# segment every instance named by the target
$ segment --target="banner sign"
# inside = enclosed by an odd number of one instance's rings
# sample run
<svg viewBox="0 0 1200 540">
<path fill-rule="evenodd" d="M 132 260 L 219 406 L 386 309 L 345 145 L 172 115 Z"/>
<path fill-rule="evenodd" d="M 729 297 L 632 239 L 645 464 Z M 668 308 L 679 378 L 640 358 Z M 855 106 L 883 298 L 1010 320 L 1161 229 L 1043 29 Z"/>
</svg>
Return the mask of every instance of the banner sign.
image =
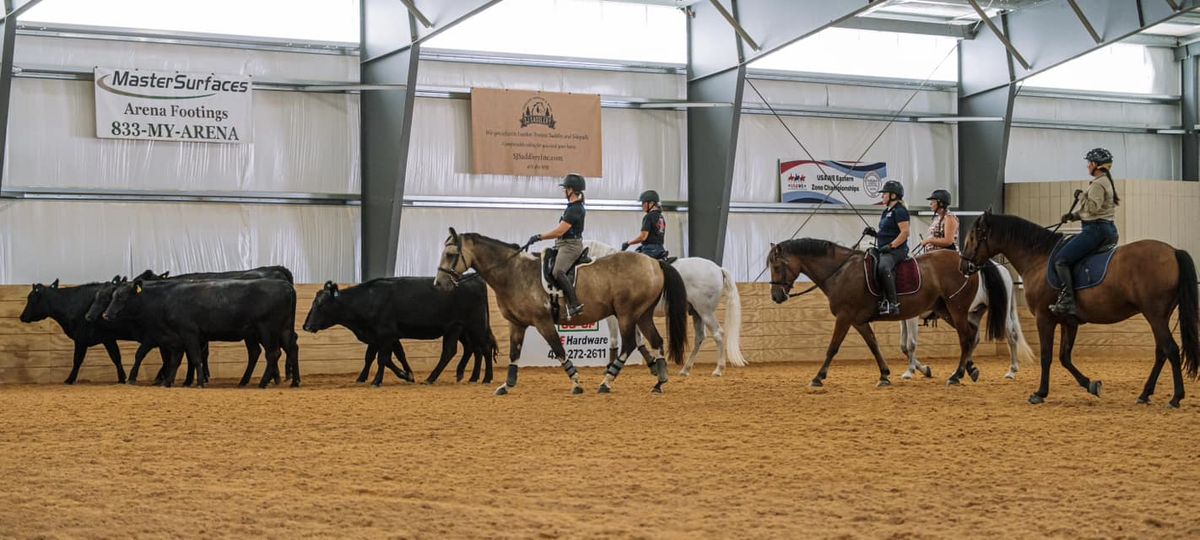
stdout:
<svg viewBox="0 0 1200 540">
<path fill-rule="evenodd" d="M 796 160 L 779 162 L 779 174 L 781 202 L 818 203 L 845 205 L 847 199 L 854 205 L 878 205 L 881 201 L 879 190 L 887 180 L 886 162 L 873 163 L 843 162 L 829 160 L 823 161 Z"/>
<path fill-rule="evenodd" d="M 135 139 L 192 142 L 252 143 L 253 123 L 251 78 L 247 76 L 167 71 L 152 71 L 97 67 L 95 71 L 96 136 L 100 138 Z"/>
<path fill-rule="evenodd" d="M 526 176 L 561 176 L 573 172 L 589 177 L 602 177 L 601 109 L 599 96 L 561 93 L 473 88 L 471 94 L 472 171 L 477 174 L 496 174 Z"/>
<path fill-rule="evenodd" d="M 569 358 L 575 366 L 605 366 L 609 363 L 610 345 L 610 336 L 606 320 L 587 325 L 575 326 L 558 326 L 559 335 Z M 559 362 L 551 357 L 549 346 L 538 331 L 530 326 L 526 333 L 519 366 L 559 366 Z M 635 352 L 629 359 L 627 365 L 641 362 L 640 355 Z"/>
</svg>

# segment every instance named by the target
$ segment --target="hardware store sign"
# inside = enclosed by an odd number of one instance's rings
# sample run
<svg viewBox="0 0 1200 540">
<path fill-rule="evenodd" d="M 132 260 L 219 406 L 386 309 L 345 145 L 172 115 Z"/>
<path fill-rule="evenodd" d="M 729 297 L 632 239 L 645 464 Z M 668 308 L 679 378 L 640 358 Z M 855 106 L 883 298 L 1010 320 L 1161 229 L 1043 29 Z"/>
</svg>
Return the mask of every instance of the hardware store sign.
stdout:
<svg viewBox="0 0 1200 540">
<path fill-rule="evenodd" d="M 253 124 L 251 80 L 248 76 L 109 68 L 97 68 L 95 72 L 96 133 L 101 138 L 223 143 L 252 143 Z"/>
</svg>

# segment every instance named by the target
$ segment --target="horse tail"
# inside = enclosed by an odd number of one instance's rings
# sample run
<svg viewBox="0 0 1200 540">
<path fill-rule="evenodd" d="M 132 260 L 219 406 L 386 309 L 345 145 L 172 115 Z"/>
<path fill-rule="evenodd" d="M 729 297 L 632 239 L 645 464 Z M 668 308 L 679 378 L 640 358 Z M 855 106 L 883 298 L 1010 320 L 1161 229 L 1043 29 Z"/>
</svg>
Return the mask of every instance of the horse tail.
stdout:
<svg viewBox="0 0 1200 540">
<path fill-rule="evenodd" d="M 721 268 L 723 279 L 723 288 L 726 295 L 726 313 L 724 329 L 725 334 L 724 339 L 726 356 L 731 365 L 740 367 L 748 364 L 740 350 L 740 335 L 742 323 L 742 311 L 739 291 L 736 284 L 728 270 Z"/>
<path fill-rule="evenodd" d="M 988 302 L 988 318 L 986 327 L 986 337 L 990 342 L 1004 338 L 1007 334 L 1009 307 L 1009 294 L 999 269 L 995 264 L 984 264 L 980 269 L 981 279 L 980 286 L 984 287 Z"/>
<path fill-rule="evenodd" d="M 1179 313 L 1179 320 L 1182 342 L 1182 357 L 1185 368 L 1189 377 L 1195 380 L 1200 372 L 1200 305 L 1198 305 L 1197 280 L 1197 272 L 1192 258 L 1188 252 L 1183 250 L 1176 250 L 1175 254 L 1179 269 L 1178 273 L 1177 298 Z"/>
<path fill-rule="evenodd" d="M 664 277 L 664 284 L 663 297 L 666 303 L 668 339 L 668 354 L 672 362 L 676 364 L 682 364 L 686 347 L 687 331 L 688 303 L 685 283 L 678 271 L 664 261 L 658 261 Z"/>
<path fill-rule="evenodd" d="M 1010 273 L 1005 269 L 1003 276 L 1005 286 L 1008 290 L 1008 328 L 1009 336 L 1016 342 L 1018 349 L 1018 355 L 1022 361 L 1031 362 L 1035 359 L 1034 354 L 1024 335 L 1020 322 L 1017 293 L 1017 289 Z"/>
</svg>

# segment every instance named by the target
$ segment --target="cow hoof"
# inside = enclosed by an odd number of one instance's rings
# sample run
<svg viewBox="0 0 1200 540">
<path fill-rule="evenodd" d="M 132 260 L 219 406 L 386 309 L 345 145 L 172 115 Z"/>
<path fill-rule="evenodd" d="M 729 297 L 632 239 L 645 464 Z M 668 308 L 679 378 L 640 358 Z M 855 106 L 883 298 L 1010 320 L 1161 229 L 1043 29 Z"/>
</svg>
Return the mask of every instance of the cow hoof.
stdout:
<svg viewBox="0 0 1200 540">
<path fill-rule="evenodd" d="M 823 382 L 818 378 L 814 378 L 810 383 L 809 387 L 814 388 L 822 388 L 823 386 Z"/>
<path fill-rule="evenodd" d="M 880 379 L 877 384 L 875 388 L 884 388 L 892 386 L 890 380 L 886 379 Z"/>
<path fill-rule="evenodd" d="M 925 366 L 924 371 L 924 377 L 927 378 L 932 378 L 932 371 L 931 367 L 927 366 Z"/>
<path fill-rule="evenodd" d="M 1096 397 L 1100 397 L 1101 392 L 1102 388 L 1102 381 L 1096 380 L 1090 382 L 1087 389 L 1089 393 Z"/>
<path fill-rule="evenodd" d="M 1045 402 L 1045 398 L 1035 393 L 1029 397 L 1028 402 L 1035 405 L 1041 404 Z"/>
<path fill-rule="evenodd" d="M 436 380 L 428 379 L 421 383 L 428 386 L 431 386 L 435 384 Z"/>
<path fill-rule="evenodd" d="M 968 373 L 973 382 L 978 382 L 980 375 L 980 370 L 977 368 L 973 368 L 968 371 Z"/>
<path fill-rule="evenodd" d="M 571 391 L 572 396 L 573 395 L 580 395 L 584 393 L 584 389 L 580 386 L 574 386 Z"/>
<path fill-rule="evenodd" d="M 1167 406 L 1171 409 L 1179 409 L 1180 407 L 1180 400 L 1176 399 L 1171 400 Z"/>
<path fill-rule="evenodd" d="M 499 396 L 503 396 L 508 394 L 509 393 L 507 387 L 507 386 L 502 385 L 496 389 L 494 395 Z"/>
<path fill-rule="evenodd" d="M 1151 400 L 1149 396 L 1142 395 L 1144 396 L 1139 396 L 1139 397 L 1136 402 L 1136 404 L 1143 405 L 1149 405 L 1151 404 Z"/>
<path fill-rule="evenodd" d="M 129 379 L 124 383 L 131 386 L 136 386 L 137 384 L 137 380 L 135 379 Z"/>
<path fill-rule="evenodd" d="M 604 384 L 602 384 L 598 389 L 598 393 L 603 394 L 607 394 L 611 393 L 611 389 L 608 385 Z"/>
<path fill-rule="evenodd" d="M 294 378 L 291 382 L 290 387 L 293 388 L 299 388 L 301 385 L 299 380 Z"/>
</svg>

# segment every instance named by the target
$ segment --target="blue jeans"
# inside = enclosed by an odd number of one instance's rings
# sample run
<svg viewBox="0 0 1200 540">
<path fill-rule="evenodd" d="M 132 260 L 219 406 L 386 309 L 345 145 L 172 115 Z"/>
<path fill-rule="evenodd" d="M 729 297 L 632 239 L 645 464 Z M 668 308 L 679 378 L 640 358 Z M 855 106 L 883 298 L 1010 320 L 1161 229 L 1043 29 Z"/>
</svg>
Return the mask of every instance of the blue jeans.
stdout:
<svg viewBox="0 0 1200 540">
<path fill-rule="evenodd" d="M 1084 222 L 1081 233 L 1073 238 L 1057 252 L 1053 264 L 1063 263 L 1069 266 L 1074 266 L 1101 246 L 1118 242 L 1119 236 L 1117 229 L 1113 222 L 1099 220 L 1088 222 Z"/>
<path fill-rule="evenodd" d="M 667 257 L 668 253 L 661 244 L 642 244 L 637 248 L 637 252 L 648 256 L 652 258 L 661 260 Z"/>
</svg>

